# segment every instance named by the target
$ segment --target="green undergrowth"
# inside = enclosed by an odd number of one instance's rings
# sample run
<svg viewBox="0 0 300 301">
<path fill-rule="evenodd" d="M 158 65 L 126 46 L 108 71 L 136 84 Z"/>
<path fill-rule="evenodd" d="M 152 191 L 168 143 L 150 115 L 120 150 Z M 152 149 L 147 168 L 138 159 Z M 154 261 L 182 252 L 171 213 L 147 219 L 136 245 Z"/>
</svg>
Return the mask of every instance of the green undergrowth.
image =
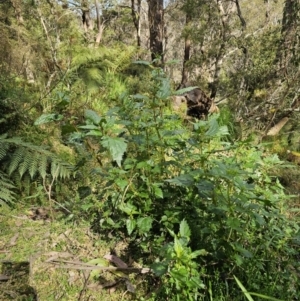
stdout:
<svg viewBox="0 0 300 301">
<path fill-rule="evenodd" d="M 36 288 L 43 300 L 144 300 L 195 301 L 232 300 L 237 301 L 264 296 L 272 300 L 299 300 L 299 225 L 294 198 L 285 189 L 277 175 L 288 167 L 277 155 L 269 152 L 265 145 L 254 143 L 249 139 L 239 139 L 229 111 L 209 116 L 202 120 L 183 118 L 172 110 L 171 101 L 173 95 L 187 93 L 191 88 L 174 92 L 170 81 L 161 69 L 153 67 L 149 62 L 137 62 L 149 70 L 149 82 L 146 88 L 133 95 L 129 92 L 121 94 L 104 113 L 88 107 L 67 132 L 63 129 L 70 120 L 69 116 L 61 114 L 59 121 L 54 113 L 44 113 L 35 123 L 42 130 L 47 123 L 56 124 L 61 131 L 60 143 L 71 150 L 68 156 L 72 157 L 69 176 L 61 179 L 57 176 L 50 160 L 42 175 L 43 183 L 36 177 L 31 177 L 46 197 L 39 199 L 51 209 L 48 217 L 33 222 L 30 214 L 10 211 L 0 217 L 4 219 L 3 250 L 8 241 L 10 253 L 4 253 L 3 259 L 20 260 L 30 260 L 32 264 L 31 286 Z M 137 269 L 138 272 L 115 271 L 111 273 L 94 270 L 90 273 L 83 269 L 83 262 L 98 265 L 98 269 L 106 270 L 108 264 Z M 22 152 L 14 170 L 19 171 L 20 179 L 34 168 L 34 160 L 27 160 L 28 164 L 22 164 Z M 3 152 L 3 166 L 10 166 L 11 158 L 6 147 Z M 102 256 L 109 252 L 122 260 L 109 263 Z M 57 261 L 62 261 L 66 269 L 59 269 Z M 60 217 L 56 215 L 58 208 L 65 213 Z M 35 200 L 33 195 L 25 200 Z M 75 261 L 77 269 L 71 266 Z M 23 233 L 15 238 L 15 233 Z"/>
<path fill-rule="evenodd" d="M 94 187 L 99 187 L 85 199 L 85 203 L 81 207 L 92 219 L 92 230 L 102 234 L 103 239 L 110 234 L 128 241 L 128 251 L 140 265 L 150 266 L 154 274 L 148 286 L 147 300 L 245 300 L 235 281 L 234 276 L 252 292 L 280 299 L 297 298 L 299 287 L 297 279 L 297 250 L 299 242 L 299 228 L 296 219 L 290 218 L 293 203 L 280 182 L 275 171 L 285 168 L 285 164 L 274 154 L 269 153 L 263 145 L 252 145 L 251 140 L 237 141 L 228 138 L 229 132 L 225 117 L 220 123 L 218 115 L 209 116 L 207 120 L 189 120 L 187 125 L 175 114 L 166 114 L 165 109 L 172 92 L 168 80 L 160 70 L 153 70 L 150 89 L 142 93 L 130 96 L 125 95 L 119 99 L 119 104 L 103 115 L 88 109 L 85 113 L 85 123 L 70 137 L 73 142 L 90 139 L 99 146 L 98 156 L 112 159 L 91 170 Z"/>
</svg>

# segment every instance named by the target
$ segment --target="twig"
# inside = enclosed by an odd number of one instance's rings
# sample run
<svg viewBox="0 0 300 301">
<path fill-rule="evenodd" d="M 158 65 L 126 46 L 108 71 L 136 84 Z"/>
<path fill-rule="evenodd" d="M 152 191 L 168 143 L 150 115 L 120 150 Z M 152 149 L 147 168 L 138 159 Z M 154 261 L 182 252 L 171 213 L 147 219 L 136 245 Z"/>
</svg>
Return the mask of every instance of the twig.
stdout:
<svg viewBox="0 0 300 301">
<path fill-rule="evenodd" d="M 83 286 L 83 287 L 80 292 L 77 300 L 79 301 L 83 300 L 82 298 L 84 295 L 85 290 L 86 292 L 88 282 L 90 277 L 90 272 L 87 277 L 86 277 L 84 273 L 83 273 L 85 280 Z"/>
</svg>

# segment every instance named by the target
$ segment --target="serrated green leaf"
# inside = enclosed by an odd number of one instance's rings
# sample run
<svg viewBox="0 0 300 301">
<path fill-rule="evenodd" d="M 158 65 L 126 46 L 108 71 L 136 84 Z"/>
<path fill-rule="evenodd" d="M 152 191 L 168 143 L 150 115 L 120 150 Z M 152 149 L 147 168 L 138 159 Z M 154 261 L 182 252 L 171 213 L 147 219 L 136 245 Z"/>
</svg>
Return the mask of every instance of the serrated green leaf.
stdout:
<svg viewBox="0 0 300 301">
<path fill-rule="evenodd" d="M 209 128 L 205 134 L 207 136 L 212 137 L 216 135 L 218 133 L 219 129 L 219 125 L 216 119 L 214 118 L 213 118 L 209 120 L 208 125 L 209 123 Z"/>
<path fill-rule="evenodd" d="M 182 220 L 180 224 L 180 228 L 179 232 L 181 237 L 183 237 L 190 238 L 191 234 L 190 228 L 187 222 L 185 221 L 187 220 Z"/>
<path fill-rule="evenodd" d="M 229 227 L 233 229 L 238 230 L 240 229 L 240 222 L 238 218 L 230 217 L 226 220 L 226 223 Z"/>
<path fill-rule="evenodd" d="M 171 92 L 171 89 L 169 80 L 167 78 L 163 78 L 161 81 L 161 85 L 158 91 L 157 92 L 156 97 L 160 99 L 166 99 L 170 96 Z"/>
<path fill-rule="evenodd" d="M 120 168 L 123 156 L 126 151 L 127 147 L 127 143 L 126 143 L 124 138 L 117 137 L 113 138 L 106 136 L 104 137 L 103 137 L 101 142 L 102 146 L 108 149 L 113 159 L 118 165 Z"/>
<path fill-rule="evenodd" d="M 129 235 L 131 235 L 134 230 L 136 226 L 136 221 L 132 219 L 127 219 L 126 222 L 126 226 L 128 234 Z"/>
<path fill-rule="evenodd" d="M 174 251 L 175 251 L 178 258 L 181 258 L 184 253 L 184 249 L 182 245 L 180 240 L 175 236 L 174 241 Z"/>
<path fill-rule="evenodd" d="M 121 190 L 125 189 L 125 188 L 128 184 L 129 183 L 128 180 L 122 179 L 117 179 L 115 182 L 116 184 Z"/>
<path fill-rule="evenodd" d="M 101 118 L 95 111 L 91 110 L 85 110 L 85 111 L 84 115 L 86 119 L 87 119 L 94 123 L 92 124 L 98 125 L 100 123 L 101 119 Z"/>
<path fill-rule="evenodd" d="M 119 206 L 120 207 L 118 208 L 127 214 L 131 216 L 131 215 L 139 213 L 138 212 L 136 206 L 132 205 L 134 204 L 128 203 L 123 203 Z"/>
<path fill-rule="evenodd" d="M 154 191 L 155 196 L 159 198 L 163 198 L 163 192 L 161 188 L 156 185 L 153 185 Z"/>
<path fill-rule="evenodd" d="M 139 231 L 140 234 L 148 233 L 152 227 L 152 225 L 153 219 L 150 217 L 142 217 L 137 219 L 137 227 Z"/>
<path fill-rule="evenodd" d="M 187 277 L 189 277 L 189 271 L 184 267 L 179 267 L 181 268 L 171 270 L 170 273 L 171 277 L 172 277 L 178 280 L 183 283 L 185 283 L 187 281 Z"/>
</svg>

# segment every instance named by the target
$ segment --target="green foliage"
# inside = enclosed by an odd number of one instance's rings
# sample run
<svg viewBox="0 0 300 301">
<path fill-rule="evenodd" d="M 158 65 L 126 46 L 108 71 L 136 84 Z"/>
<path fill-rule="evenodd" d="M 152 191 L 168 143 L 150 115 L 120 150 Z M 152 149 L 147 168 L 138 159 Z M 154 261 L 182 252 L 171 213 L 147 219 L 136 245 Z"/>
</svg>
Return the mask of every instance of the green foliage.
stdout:
<svg viewBox="0 0 300 301">
<path fill-rule="evenodd" d="M 70 181 L 64 186 L 58 180 L 55 186 L 56 199 L 61 198 L 70 212 L 69 217 L 85 217 L 93 221 L 93 228 L 103 234 L 103 238 L 114 236 L 128 242 L 128 248 L 135 260 L 152 267 L 153 275 L 147 279 L 152 300 L 243 300 L 252 296 L 263 298 L 267 296 L 288 300 L 299 298 L 298 264 L 299 227 L 293 216 L 289 198 L 273 172 L 284 167 L 278 157 L 268 154 L 261 145 L 253 146 L 248 142 L 235 141 L 242 136 L 236 132 L 234 109 L 244 114 L 244 121 L 264 122 L 281 108 L 281 98 L 288 104 L 297 99 L 297 69 L 292 69 L 273 83 L 278 66 L 274 64 L 280 33 L 280 26 L 267 26 L 255 32 L 237 27 L 237 15 L 223 2 L 226 14 L 212 1 L 186 2 L 180 9 L 190 17 L 181 36 L 191 38 L 193 53 L 187 65 L 194 77 L 201 75 L 201 83 L 208 84 L 206 78 L 213 79 L 218 86 L 220 96 L 229 99 L 228 109 L 222 109 L 220 115 L 209 116 L 207 120 L 186 120 L 184 124 L 180 117 L 169 111 L 171 95 L 176 95 L 168 78 L 163 71 L 144 61 L 131 63 L 138 55 L 146 56 L 135 48 L 115 41 L 120 38 L 131 46 L 133 28 L 129 8 L 103 12 L 104 22 L 107 28 L 103 35 L 104 47 L 92 48 L 85 45 L 93 39 L 94 32 L 83 33 L 73 12 L 62 8 L 59 2 L 42 0 L 35 4 L 31 1 L 2 1 L 0 16 L 1 37 L 0 116 L 1 133 L 9 132 L 15 138 L 14 129 L 25 139 L 0 137 L 0 204 L 13 204 L 17 198 L 17 187 L 31 199 L 46 192 L 51 199 L 50 184 L 59 179 L 68 179 L 72 173 L 71 167 L 58 157 L 39 145 L 54 135 L 54 124 L 61 140 L 72 145 L 77 152 L 72 161 L 76 161 L 76 180 Z M 247 284 L 247 289 L 260 293 L 241 294 L 242 283 Z M 182 15 L 171 8 L 175 20 L 183 22 Z M 38 136 L 32 128 L 33 119 L 36 125 L 42 125 Z M 175 42 L 170 38 L 166 46 L 166 56 Z M 36 185 L 34 191 L 29 191 L 33 180 Z M 276 87 L 280 80 L 284 91 Z M 297 67 L 297 61 L 290 59 L 291 63 Z M 293 58 L 297 59 L 295 44 Z M 180 70 L 170 69 L 174 75 Z M 193 72 L 193 64 L 197 66 L 197 71 Z M 175 46 L 174 53 L 181 53 Z M 20 130 L 20 115 L 23 122 Z"/>
<path fill-rule="evenodd" d="M 186 300 L 198 300 L 200 296 L 202 296 L 201 292 L 206 288 L 201 278 L 203 277 L 204 271 L 200 269 L 195 259 L 200 256 L 204 256 L 208 253 L 204 250 L 192 251 L 188 245 L 190 240 L 191 232 L 187 223 L 184 219 L 179 225 L 180 229 L 177 236 L 173 231 L 169 230 L 172 237 L 174 237 L 174 242 L 167 243 L 161 250 L 160 255 L 163 260 L 156 262 L 151 266 L 155 275 L 162 278 L 162 285 L 160 289 L 159 295 L 164 296 L 171 300 L 179 300 L 183 298 Z"/>
<path fill-rule="evenodd" d="M 14 194 L 12 189 L 15 188 L 9 177 L 14 174 L 14 176 L 21 180 L 25 175 L 29 175 L 31 179 L 38 177 L 42 178 L 45 181 L 48 175 L 52 180 L 69 178 L 72 173 L 72 167 L 68 164 L 64 162 L 54 154 L 42 147 L 27 143 L 16 137 L 8 138 L 3 134 L 0 138 L 0 166 L 2 170 L 1 173 L 0 184 L 0 198 L 3 202 L 12 203 L 14 199 Z"/>
<path fill-rule="evenodd" d="M 15 194 L 13 190 L 15 187 L 12 182 L 4 172 L 0 171 L 0 205 L 2 205 L 11 204 L 15 199 Z"/>
<path fill-rule="evenodd" d="M 131 59 L 137 50 L 133 47 L 119 45 L 115 45 L 114 49 L 108 49 L 103 47 L 94 49 L 92 49 L 80 46 L 74 49 L 74 56 L 72 66 L 68 72 L 66 78 L 72 81 L 72 82 L 80 80 L 84 82 L 85 86 L 81 87 L 83 88 L 87 87 L 88 92 L 93 93 L 98 92 L 99 88 L 111 90 L 121 85 L 122 80 L 118 76 L 121 72 L 126 69 L 131 62 Z M 116 91 L 114 95 L 110 95 L 110 98 L 116 98 L 117 92 L 121 93 L 124 91 Z"/>
<path fill-rule="evenodd" d="M 85 113 L 86 125 L 81 126 L 80 138 L 91 138 L 99 144 L 99 155 L 109 151 L 112 160 L 99 168 L 93 170 L 93 176 L 98 175 L 102 188 L 96 197 L 97 201 L 82 205 L 82 208 L 95 216 L 94 229 L 112 232 L 117 236 L 127 237 L 136 255 L 142 254 L 145 264 L 151 264 L 156 276 L 161 278 L 161 283 L 153 295 L 154 300 L 168 299 L 175 300 L 182 298 L 186 300 L 193 300 L 209 298 L 211 290 L 216 298 L 229 294 L 230 298 L 239 294 L 231 279 L 235 275 L 253 291 L 259 291 L 263 295 L 271 295 L 284 299 L 289 294 L 295 296 L 298 286 L 297 281 L 292 268 L 286 267 L 295 265 L 296 248 L 291 243 L 300 229 L 295 222 L 283 215 L 288 197 L 280 183 L 270 172 L 276 165 L 279 169 L 282 164 L 278 157 L 266 154 L 261 146 L 252 147 L 246 142 L 229 142 L 223 138 L 229 134 L 223 118 L 222 126 L 218 121 L 218 115 L 212 116 L 205 120 L 191 122 L 192 130 L 184 126 L 178 116 L 165 114 L 169 98 L 172 93 L 169 81 L 161 70 L 153 68 L 152 75 L 147 92 L 121 98 L 118 105 L 101 116 L 91 110 Z M 278 277 L 280 270 L 285 272 Z"/>
</svg>

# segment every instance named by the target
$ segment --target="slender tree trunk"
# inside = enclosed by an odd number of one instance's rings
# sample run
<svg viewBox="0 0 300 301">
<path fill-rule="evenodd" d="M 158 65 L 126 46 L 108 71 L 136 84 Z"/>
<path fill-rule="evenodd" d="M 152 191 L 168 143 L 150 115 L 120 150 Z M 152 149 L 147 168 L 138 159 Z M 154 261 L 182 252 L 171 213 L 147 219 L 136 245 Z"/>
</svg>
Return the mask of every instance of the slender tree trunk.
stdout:
<svg viewBox="0 0 300 301">
<path fill-rule="evenodd" d="M 141 2 L 141 0 L 137 0 L 137 8 L 135 8 L 135 0 L 131 0 L 131 11 L 134 25 L 136 29 L 137 41 L 137 46 L 140 47 L 141 45 L 141 32 L 140 26 L 141 28 L 140 20 Z"/>
<path fill-rule="evenodd" d="M 246 22 L 242 14 L 241 9 L 239 4 L 239 0 L 235 0 L 235 2 L 237 14 L 239 18 L 241 23 L 242 29 L 245 29 L 246 27 Z M 268 1 L 270 0 L 266 0 Z"/>
<path fill-rule="evenodd" d="M 152 60 L 159 59 L 159 62 L 156 63 L 156 65 L 163 66 L 164 62 L 163 44 L 164 24 L 164 15 L 163 0 L 148 0 L 148 17 L 150 36 L 150 46 L 151 56 Z"/>
<path fill-rule="evenodd" d="M 83 22 L 84 31 L 87 32 L 93 28 L 92 19 L 91 21 L 90 12 L 89 4 L 87 0 L 83 0 L 82 3 L 82 9 L 81 7 L 82 13 L 82 24 Z"/>
<path fill-rule="evenodd" d="M 281 42 L 278 48 L 277 55 L 277 62 L 279 62 L 279 69 L 285 73 L 289 72 L 287 69 L 289 65 L 293 58 L 297 57 L 299 58 L 300 45 L 299 36 L 300 10 L 300 0 L 286 0 L 284 9 L 283 14 L 281 36 Z"/>
<path fill-rule="evenodd" d="M 182 76 L 181 85 L 179 86 L 183 87 L 187 85 L 189 78 L 189 74 L 188 70 L 187 65 L 190 59 L 190 55 L 191 41 L 189 34 L 188 33 L 186 37 L 185 37 L 184 56 L 182 72 Z M 188 27 L 192 19 L 190 13 L 187 13 L 186 16 L 186 27 Z"/>
<path fill-rule="evenodd" d="M 95 0 L 96 16 L 97 24 L 97 28 L 98 32 L 96 38 L 95 45 L 97 46 L 99 45 L 102 38 L 103 31 L 104 27 L 104 24 L 102 24 L 101 19 L 99 8 L 99 4 L 98 0 Z"/>
</svg>

